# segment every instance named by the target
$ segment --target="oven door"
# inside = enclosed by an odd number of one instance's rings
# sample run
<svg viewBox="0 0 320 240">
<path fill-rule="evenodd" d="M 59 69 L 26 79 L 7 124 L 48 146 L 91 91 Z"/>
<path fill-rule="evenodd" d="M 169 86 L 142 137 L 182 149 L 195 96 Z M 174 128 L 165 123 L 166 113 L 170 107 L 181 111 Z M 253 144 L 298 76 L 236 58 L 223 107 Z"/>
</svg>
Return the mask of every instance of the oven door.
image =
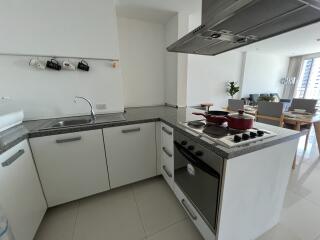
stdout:
<svg viewBox="0 0 320 240">
<path fill-rule="evenodd" d="M 193 205 L 214 233 L 216 233 L 218 211 L 220 191 L 220 185 L 221 178 L 219 172 L 203 160 L 203 157 L 207 158 L 214 157 L 209 160 L 211 161 L 217 161 L 215 154 L 211 155 L 209 150 L 199 150 L 199 145 L 192 151 L 189 150 L 187 145 L 183 146 L 181 142 L 175 141 L 174 144 L 175 147 L 174 152 L 175 159 L 174 160 L 174 178 L 175 182 Z M 196 155 L 203 155 L 201 157 Z"/>
</svg>

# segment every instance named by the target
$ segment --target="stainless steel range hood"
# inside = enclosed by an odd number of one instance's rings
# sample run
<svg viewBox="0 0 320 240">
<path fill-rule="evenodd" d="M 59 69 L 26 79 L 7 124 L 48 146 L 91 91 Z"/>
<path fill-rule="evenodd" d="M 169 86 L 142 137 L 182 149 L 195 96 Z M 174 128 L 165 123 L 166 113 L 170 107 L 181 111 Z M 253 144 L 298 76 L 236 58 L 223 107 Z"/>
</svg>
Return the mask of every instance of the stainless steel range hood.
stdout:
<svg viewBox="0 0 320 240">
<path fill-rule="evenodd" d="M 197 28 L 171 45 L 166 49 L 170 52 L 176 52 L 205 55 L 215 55 L 256 42 L 268 38 L 320 21 L 320 0 L 203 0 L 202 5 L 202 25 Z"/>
</svg>

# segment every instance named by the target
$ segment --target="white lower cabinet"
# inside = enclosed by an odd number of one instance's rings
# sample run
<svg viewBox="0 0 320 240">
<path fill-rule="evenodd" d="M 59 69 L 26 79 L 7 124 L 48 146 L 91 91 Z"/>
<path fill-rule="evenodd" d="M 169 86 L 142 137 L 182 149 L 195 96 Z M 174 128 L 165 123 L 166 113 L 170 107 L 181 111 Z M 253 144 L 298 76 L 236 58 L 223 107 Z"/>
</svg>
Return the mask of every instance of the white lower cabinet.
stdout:
<svg viewBox="0 0 320 240">
<path fill-rule="evenodd" d="M 103 141 L 102 130 L 87 131 L 42 137 L 29 139 L 31 146 L 40 178 L 49 207 L 78 199 L 110 189 Z"/>
<path fill-rule="evenodd" d="M 192 204 L 176 184 L 174 184 L 174 191 L 180 203 L 188 215 L 191 220 L 195 225 L 205 240 L 215 240 L 216 238 L 215 234 L 214 234 L 205 222 Z"/>
<path fill-rule="evenodd" d="M 152 177 L 156 175 L 156 151 L 155 124 L 154 122 L 148 123 L 122 126 L 103 129 L 106 151 L 110 181 L 111 188 L 114 188 L 141 180 Z"/>
<path fill-rule="evenodd" d="M 0 155 L 0 206 L 6 215 L 12 228 L 12 230 L 16 240 L 31 240 L 33 239 L 38 227 L 47 208 L 45 200 L 29 146 L 27 140 L 24 141 Z"/>
<path fill-rule="evenodd" d="M 174 187 L 174 150 L 173 135 L 174 133 L 172 128 L 163 123 L 161 123 L 161 143 L 160 147 L 161 157 L 161 172 L 164 178 L 173 191 L 174 190 L 173 185 Z"/>
</svg>

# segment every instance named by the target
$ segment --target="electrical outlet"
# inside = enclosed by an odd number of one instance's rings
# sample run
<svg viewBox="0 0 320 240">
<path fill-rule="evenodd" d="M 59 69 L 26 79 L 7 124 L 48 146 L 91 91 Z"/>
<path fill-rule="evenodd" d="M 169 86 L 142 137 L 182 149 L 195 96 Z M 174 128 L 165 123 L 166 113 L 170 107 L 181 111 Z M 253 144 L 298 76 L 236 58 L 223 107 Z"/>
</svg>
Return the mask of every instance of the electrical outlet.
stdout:
<svg viewBox="0 0 320 240">
<path fill-rule="evenodd" d="M 100 104 L 96 104 L 96 109 L 99 110 L 106 110 L 107 109 L 107 105 L 102 103 L 98 103 Z"/>
</svg>

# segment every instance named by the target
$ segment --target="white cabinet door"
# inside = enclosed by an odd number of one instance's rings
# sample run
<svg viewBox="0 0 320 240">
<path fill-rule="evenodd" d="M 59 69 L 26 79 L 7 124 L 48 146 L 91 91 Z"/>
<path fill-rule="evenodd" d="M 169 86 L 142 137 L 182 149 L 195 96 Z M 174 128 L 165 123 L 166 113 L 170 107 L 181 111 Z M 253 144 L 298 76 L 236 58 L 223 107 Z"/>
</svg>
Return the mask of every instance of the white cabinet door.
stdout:
<svg viewBox="0 0 320 240">
<path fill-rule="evenodd" d="M 143 124 L 139 124 L 109 128 L 103 129 L 106 148 L 107 158 L 111 188 L 117 187 L 141 180 L 152 177 L 156 175 L 156 150 L 155 127 L 155 123 L 147 123 Z"/>
<path fill-rule="evenodd" d="M 42 219 L 47 207 L 31 153 L 27 140 L 25 140 L 1 155 L 0 156 L 0 205 L 7 217 L 12 228 L 16 240 L 32 240 Z"/>
<path fill-rule="evenodd" d="M 161 172 L 164 178 L 171 188 L 174 190 L 173 186 L 174 180 L 174 156 L 173 135 L 174 133 L 172 128 L 163 123 L 161 123 L 161 144 L 160 148 L 161 154 Z"/>
<path fill-rule="evenodd" d="M 44 190 L 45 195 L 49 206 L 53 206 L 78 199 L 101 192 L 105 191 L 109 189 L 108 174 L 102 135 L 102 130 L 93 130 L 89 131 L 72 133 L 34 138 L 30 139 L 31 146 Z"/>
</svg>

